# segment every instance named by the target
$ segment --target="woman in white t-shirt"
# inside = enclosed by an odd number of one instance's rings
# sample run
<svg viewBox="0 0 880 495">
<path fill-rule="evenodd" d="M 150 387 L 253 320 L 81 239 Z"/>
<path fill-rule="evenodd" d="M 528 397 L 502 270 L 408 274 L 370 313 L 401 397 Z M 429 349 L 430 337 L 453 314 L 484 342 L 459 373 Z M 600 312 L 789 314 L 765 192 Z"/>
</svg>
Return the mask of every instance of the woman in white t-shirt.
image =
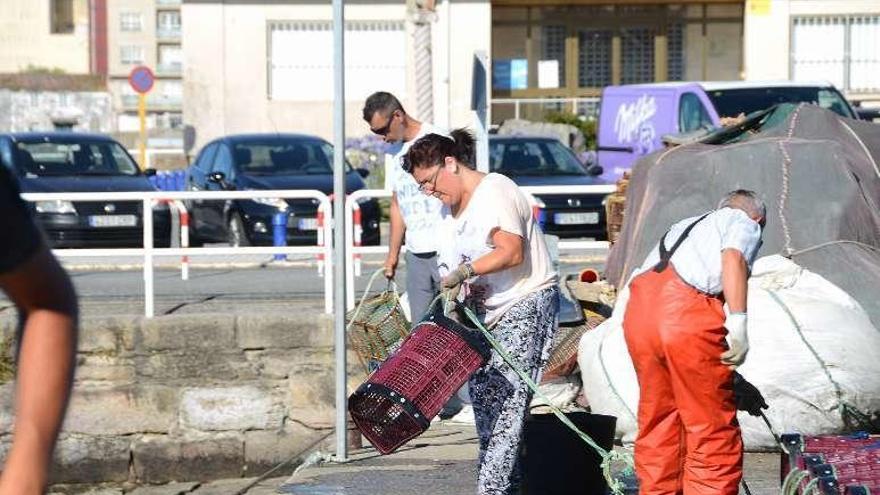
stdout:
<svg viewBox="0 0 880 495">
<path fill-rule="evenodd" d="M 473 170 L 474 139 L 466 130 L 456 130 L 448 137 L 430 134 L 416 141 L 409 150 L 404 164 L 424 193 L 440 199 L 444 206 L 441 212 L 442 220 L 437 234 L 439 270 L 446 295 L 473 309 L 522 370 L 537 380 L 549 353 L 549 348 L 556 328 L 559 303 L 557 276 L 552 267 L 543 235 L 533 218 L 531 206 L 522 191 L 508 177 L 494 173 L 486 174 Z M 517 466 L 522 429 L 532 394 L 530 390 L 494 350 L 490 361 L 470 378 L 469 385 L 480 442 L 479 494 L 518 493 L 520 474 Z"/>
</svg>

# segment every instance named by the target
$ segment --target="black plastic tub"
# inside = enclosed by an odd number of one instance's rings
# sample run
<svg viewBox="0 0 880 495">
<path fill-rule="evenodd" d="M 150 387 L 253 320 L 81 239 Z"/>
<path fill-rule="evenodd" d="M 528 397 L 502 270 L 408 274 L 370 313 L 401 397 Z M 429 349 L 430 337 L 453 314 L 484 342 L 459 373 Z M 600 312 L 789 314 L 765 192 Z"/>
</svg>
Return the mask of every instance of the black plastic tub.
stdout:
<svg viewBox="0 0 880 495">
<path fill-rule="evenodd" d="M 525 422 L 521 460 L 523 475 L 523 495 L 606 495 L 608 487 L 601 470 L 601 457 L 553 414 L 536 414 L 529 417 Z M 565 414 L 579 429 L 590 436 L 598 445 L 607 450 L 612 450 L 617 417 L 580 412 Z"/>
</svg>

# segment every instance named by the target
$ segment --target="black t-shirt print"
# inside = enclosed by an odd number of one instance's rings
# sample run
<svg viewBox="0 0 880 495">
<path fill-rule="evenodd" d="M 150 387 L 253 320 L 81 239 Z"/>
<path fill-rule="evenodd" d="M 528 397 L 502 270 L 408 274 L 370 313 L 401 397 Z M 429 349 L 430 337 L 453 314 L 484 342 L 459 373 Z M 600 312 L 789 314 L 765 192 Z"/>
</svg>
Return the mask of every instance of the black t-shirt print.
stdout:
<svg viewBox="0 0 880 495">
<path fill-rule="evenodd" d="M 41 235 L 24 202 L 20 197 L 20 191 L 16 180 L 4 166 L 0 165 L 0 273 L 11 271 L 33 255 L 40 247 L 42 240 Z"/>
</svg>

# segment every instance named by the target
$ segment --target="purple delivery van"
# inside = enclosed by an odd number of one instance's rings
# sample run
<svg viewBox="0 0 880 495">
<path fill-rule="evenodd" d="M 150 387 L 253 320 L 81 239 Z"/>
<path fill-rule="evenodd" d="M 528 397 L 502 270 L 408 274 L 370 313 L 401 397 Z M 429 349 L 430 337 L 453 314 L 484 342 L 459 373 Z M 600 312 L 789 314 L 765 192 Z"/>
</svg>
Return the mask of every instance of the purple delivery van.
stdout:
<svg viewBox="0 0 880 495">
<path fill-rule="evenodd" d="M 857 118 L 853 109 L 833 85 L 827 82 L 807 83 L 786 81 L 764 82 L 734 81 L 730 82 L 678 82 L 614 86 L 607 86 L 602 93 L 597 140 L 598 164 L 604 168 L 604 178 L 615 180 L 639 158 L 662 147 L 662 136 L 669 134 L 686 133 L 719 126 L 719 117 L 735 117 L 741 113 L 747 114 L 784 102 L 810 102 L 849 118 Z"/>
</svg>

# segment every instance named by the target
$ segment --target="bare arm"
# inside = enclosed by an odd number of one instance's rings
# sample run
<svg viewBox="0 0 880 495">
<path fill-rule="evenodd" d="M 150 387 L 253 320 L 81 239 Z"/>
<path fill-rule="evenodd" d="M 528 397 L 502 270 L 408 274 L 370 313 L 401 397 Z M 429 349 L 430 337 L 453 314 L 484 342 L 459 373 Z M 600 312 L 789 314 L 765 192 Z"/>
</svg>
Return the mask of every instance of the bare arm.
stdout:
<svg viewBox="0 0 880 495">
<path fill-rule="evenodd" d="M 43 493 L 48 477 L 48 468 L 57 435 L 61 426 L 69 397 L 75 360 L 78 315 L 76 296 L 69 278 L 48 250 L 43 246 L 39 252 L 13 271 L 0 275 L 0 286 L 26 317 L 21 337 L 16 388 L 16 403 L 14 441 L 0 479 L 0 495 L 34 495 Z"/>
<path fill-rule="evenodd" d="M 729 248 L 722 251 L 722 288 L 725 300 L 727 303 L 731 313 L 744 313 L 747 309 L 747 291 L 748 269 L 745 259 L 742 254 L 738 250 Z"/>
<path fill-rule="evenodd" d="M 523 262 L 525 245 L 523 238 L 518 235 L 496 229 L 492 234 L 492 240 L 495 247 L 492 251 L 479 258 L 471 264 L 476 275 L 482 275 L 496 272 L 519 265 Z"/>
<path fill-rule="evenodd" d="M 389 278 L 393 278 L 399 261 L 399 255 L 403 242 L 406 228 L 399 206 L 396 193 L 392 193 L 389 217 L 390 215 L 390 228 L 389 251 L 384 264 L 385 276 Z"/>
</svg>

